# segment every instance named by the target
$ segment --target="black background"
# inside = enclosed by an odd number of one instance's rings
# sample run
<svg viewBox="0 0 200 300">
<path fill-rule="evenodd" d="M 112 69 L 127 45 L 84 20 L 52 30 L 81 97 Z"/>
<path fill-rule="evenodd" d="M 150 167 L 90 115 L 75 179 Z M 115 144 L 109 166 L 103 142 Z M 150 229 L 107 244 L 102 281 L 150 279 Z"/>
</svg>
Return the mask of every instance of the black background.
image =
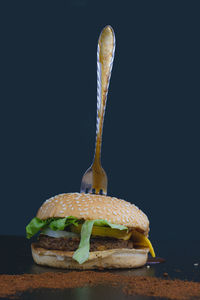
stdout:
<svg viewBox="0 0 200 300">
<path fill-rule="evenodd" d="M 116 36 L 116 51 L 106 111 L 103 136 L 102 163 L 109 179 L 108 194 L 123 198 L 136 204 L 149 216 L 151 228 L 151 236 L 154 240 L 163 239 L 199 239 L 198 233 L 200 201 L 199 184 L 199 108 L 200 92 L 199 88 L 200 56 L 199 40 L 200 22 L 198 1 L 90 1 L 85 0 L 63 1 L 24 1 L 0 1 L 0 81 L 1 119 L 1 203 L 0 234 L 24 234 L 25 226 L 36 213 L 43 201 L 58 193 L 79 191 L 82 175 L 92 162 L 95 139 L 96 107 L 96 50 L 98 37 L 102 28 L 109 23 L 114 28 Z"/>
</svg>

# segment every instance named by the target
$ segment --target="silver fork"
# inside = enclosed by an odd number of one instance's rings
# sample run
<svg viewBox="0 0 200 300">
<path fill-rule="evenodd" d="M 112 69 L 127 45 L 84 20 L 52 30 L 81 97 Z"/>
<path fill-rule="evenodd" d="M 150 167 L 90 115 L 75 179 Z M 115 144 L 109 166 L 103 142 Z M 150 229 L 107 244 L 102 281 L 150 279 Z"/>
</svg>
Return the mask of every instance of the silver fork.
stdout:
<svg viewBox="0 0 200 300">
<path fill-rule="evenodd" d="M 115 35 L 112 27 L 108 25 L 103 29 L 101 33 L 98 41 L 97 54 L 97 111 L 96 134 L 96 144 L 93 162 L 91 166 L 85 173 L 82 179 L 80 191 L 82 193 L 107 194 L 107 176 L 104 170 L 101 165 L 101 152 L 102 136 L 104 117 L 105 110 L 106 106 L 107 96 L 110 79 L 114 57 L 115 47 Z"/>
</svg>

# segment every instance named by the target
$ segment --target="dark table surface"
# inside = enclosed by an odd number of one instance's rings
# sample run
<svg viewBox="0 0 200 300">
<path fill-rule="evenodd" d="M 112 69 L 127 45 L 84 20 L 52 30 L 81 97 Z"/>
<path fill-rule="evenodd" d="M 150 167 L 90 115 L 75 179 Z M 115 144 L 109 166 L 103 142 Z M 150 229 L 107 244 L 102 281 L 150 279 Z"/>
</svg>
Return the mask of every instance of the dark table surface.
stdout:
<svg viewBox="0 0 200 300">
<path fill-rule="evenodd" d="M 164 258 L 166 261 L 160 264 L 151 264 L 149 268 L 147 265 L 141 268 L 130 270 L 120 270 L 108 271 L 122 274 L 126 273 L 129 275 L 140 276 L 152 276 L 164 278 L 164 273 L 168 273 L 168 278 L 173 279 L 177 278 L 187 280 L 200 281 L 200 241 L 175 241 L 158 241 L 153 243 L 157 256 Z M 57 271 L 62 272 L 69 272 L 66 270 L 56 269 L 37 266 L 33 261 L 31 256 L 30 247 L 31 242 L 23 237 L 9 236 L 0 236 L 0 274 L 15 274 L 32 273 L 53 272 Z M 21 299 L 54 299 L 61 300 L 65 299 L 76 300 L 80 299 L 87 300 L 93 299 L 98 300 L 111 300 L 126 299 L 143 300 L 156 299 L 151 297 L 135 296 L 126 296 L 120 289 L 106 286 L 98 286 L 96 287 L 87 287 L 63 290 L 47 290 L 43 289 L 24 293 L 21 297 Z"/>
</svg>

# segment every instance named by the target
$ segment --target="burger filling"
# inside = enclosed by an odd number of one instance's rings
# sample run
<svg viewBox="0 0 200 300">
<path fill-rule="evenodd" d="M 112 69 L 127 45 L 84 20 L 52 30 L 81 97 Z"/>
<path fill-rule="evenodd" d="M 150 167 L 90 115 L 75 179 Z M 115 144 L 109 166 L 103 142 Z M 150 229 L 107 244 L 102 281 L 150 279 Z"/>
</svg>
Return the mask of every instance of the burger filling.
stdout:
<svg viewBox="0 0 200 300">
<path fill-rule="evenodd" d="M 81 220 L 71 216 L 64 218 L 51 218 L 44 220 L 37 218 L 32 219 L 26 228 L 27 238 L 30 238 L 38 232 L 41 231 L 38 239 L 37 246 L 46 249 L 68 251 L 74 251 L 73 258 L 80 264 L 84 263 L 89 257 L 89 251 L 101 251 L 113 249 L 126 248 L 130 249 L 135 248 L 149 248 L 151 255 L 155 258 L 155 254 L 152 245 L 146 236 L 136 230 L 130 229 L 123 225 L 113 224 L 105 220 L 100 219 L 96 220 Z"/>
</svg>

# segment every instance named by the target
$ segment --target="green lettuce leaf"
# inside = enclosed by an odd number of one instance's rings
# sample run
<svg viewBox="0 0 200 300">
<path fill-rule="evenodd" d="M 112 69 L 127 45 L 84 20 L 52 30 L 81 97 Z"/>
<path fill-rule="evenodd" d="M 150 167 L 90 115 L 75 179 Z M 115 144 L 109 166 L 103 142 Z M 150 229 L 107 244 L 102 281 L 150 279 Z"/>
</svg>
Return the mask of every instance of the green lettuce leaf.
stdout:
<svg viewBox="0 0 200 300">
<path fill-rule="evenodd" d="M 66 227 L 72 224 L 76 226 L 77 226 L 79 222 L 77 218 L 70 216 L 69 217 L 63 218 L 51 218 L 44 220 L 42 220 L 36 217 L 32 219 L 30 223 L 26 226 L 26 235 L 29 240 L 33 235 L 34 235 L 44 228 L 48 226 L 49 227 L 53 230 L 64 230 L 65 228 Z"/>
<path fill-rule="evenodd" d="M 66 226 L 66 222 L 67 218 L 66 217 L 64 218 L 56 219 L 52 221 L 49 225 L 50 228 L 55 231 L 58 230 L 64 230 L 64 229 Z"/>
<path fill-rule="evenodd" d="M 74 252 L 73 259 L 77 261 L 80 264 L 84 263 L 89 258 L 90 242 L 90 238 L 92 231 L 93 225 L 100 226 L 108 226 L 114 229 L 124 230 L 128 230 L 129 229 L 125 226 L 121 225 L 113 224 L 105 220 L 101 219 L 96 219 L 98 220 L 88 220 L 83 223 L 81 230 L 81 238 L 80 243 L 78 249 Z"/>
<path fill-rule="evenodd" d="M 33 235 L 34 235 L 40 230 L 46 226 L 49 222 L 49 219 L 45 220 L 42 220 L 36 217 L 35 218 L 34 217 L 26 227 L 26 235 L 29 240 Z"/>
<path fill-rule="evenodd" d="M 64 230 L 65 228 L 66 227 L 73 224 L 73 225 L 78 226 L 77 218 L 71 216 L 69 217 L 68 217 L 56 219 L 50 222 L 49 226 L 52 230 L 56 231 L 57 230 Z"/>
<path fill-rule="evenodd" d="M 80 243 L 78 249 L 74 252 L 73 257 L 73 259 L 77 261 L 80 264 L 84 263 L 89 257 L 90 242 L 90 238 L 95 220 L 88 220 L 84 222 L 81 229 L 81 238 Z"/>
<path fill-rule="evenodd" d="M 99 220 L 95 220 L 94 225 L 99 226 L 108 226 L 112 228 L 112 229 L 127 230 L 129 229 L 127 227 L 123 225 L 113 224 L 107 221 L 102 219 L 97 219 Z"/>
</svg>

